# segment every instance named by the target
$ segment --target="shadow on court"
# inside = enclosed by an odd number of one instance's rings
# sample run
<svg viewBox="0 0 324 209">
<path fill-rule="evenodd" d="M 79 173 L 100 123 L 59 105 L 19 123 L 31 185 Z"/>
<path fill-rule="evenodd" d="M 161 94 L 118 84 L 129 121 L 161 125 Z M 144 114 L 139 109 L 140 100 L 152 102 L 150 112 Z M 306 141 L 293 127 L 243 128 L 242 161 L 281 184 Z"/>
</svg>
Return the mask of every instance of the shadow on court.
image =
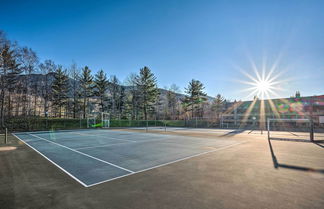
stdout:
<svg viewBox="0 0 324 209">
<path fill-rule="evenodd" d="M 322 148 L 324 148 L 324 140 L 321 140 L 321 142 L 316 141 L 314 142 L 313 143 L 318 146 Z"/>
<path fill-rule="evenodd" d="M 295 139 L 283 138 L 279 138 L 271 137 L 270 140 L 282 141 L 286 141 L 299 142 L 312 143 L 323 148 L 324 148 L 324 140 L 317 140 L 311 141 L 308 139 Z"/>
<path fill-rule="evenodd" d="M 268 141 L 271 154 L 273 162 L 274 168 L 278 169 L 279 168 L 284 168 L 297 170 L 302 171 L 312 172 L 319 173 L 323 173 L 324 175 L 324 169 L 317 169 L 306 167 L 299 166 L 295 165 L 291 165 L 287 164 L 279 163 L 277 158 L 274 153 L 273 146 L 272 148 L 271 140 L 279 140 L 277 139 L 269 139 Z M 282 141 L 297 141 L 295 140 L 291 140 L 285 139 L 287 140 L 283 140 L 279 139 Z M 309 141 L 303 141 L 297 140 L 300 142 L 307 142 L 312 143 L 312 142 L 308 140 Z M 317 143 L 314 144 L 318 145 Z M 322 146 L 323 148 L 323 145 L 319 145 Z"/>
<path fill-rule="evenodd" d="M 244 129 L 240 129 L 232 131 L 231 131 L 225 134 L 221 135 L 219 136 L 221 137 L 227 137 L 234 136 L 238 134 L 242 133 L 246 130 Z"/>
</svg>

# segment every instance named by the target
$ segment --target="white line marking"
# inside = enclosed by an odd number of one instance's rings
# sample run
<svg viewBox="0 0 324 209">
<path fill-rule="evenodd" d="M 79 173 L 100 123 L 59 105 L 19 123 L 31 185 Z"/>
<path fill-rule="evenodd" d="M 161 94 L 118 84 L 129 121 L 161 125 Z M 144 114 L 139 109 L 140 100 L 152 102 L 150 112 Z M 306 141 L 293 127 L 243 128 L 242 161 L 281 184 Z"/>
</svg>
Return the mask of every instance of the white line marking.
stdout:
<svg viewBox="0 0 324 209">
<path fill-rule="evenodd" d="M 88 186 L 77 178 L 67 171 L 53 161 L 48 158 L 43 154 L 33 147 L 26 142 L 16 135 L 17 134 L 12 133 L 12 135 L 13 135 L 29 147 L 42 156 L 50 162 L 60 169 L 65 173 L 71 177 L 76 181 L 85 187 L 89 187 Z"/>
<path fill-rule="evenodd" d="M 114 144 L 110 144 L 98 146 L 95 146 L 83 147 L 75 149 L 75 150 L 88 149 L 96 148 L 105 147 L 115 146 L 119 145 L 128 144 L 132 144 L 130 143 L 116 143 Z M 134 144 L 146 143 L 160 141 L 165 141 L 169 139 L 157 139 L 155 140 L 148 140 L 138 141 L 134 141 Z M 171 140 L 170 138 L 169 140 Z"/>
<path fill-rule="evenodd" d="M 26 139 L 23 141 L 28 142 L 34 142 L 43 141 L 40 139 Z"/>
<path fill-rule="evenodd" d="M 40 133 L 62 133 L 69 132 L 73 132 L 77 130 L 81 131 L 85 130 L 83 131 L 89 131 L 86 129 L 74 129 L 72 130 L 52 130 L 42 131 L 38 131 L 22 132 L 14 132 L 16 133 L 20 133 L 31 134 L 35 133 L 33 134 Z"/>
<path fill-rule="evenodd" d="M 83 147 L 77 148 L 74 150 L 77 150 L 90 149 L 95 148 L 106 147 L 118 145 L 127 144 L 131 144 L 127 142 L 123 143 L 119 143 L 111 144 L 102 145 L 94 146 Z"/>
<path fill-rule="evenodd" d="M 137 142 L 133 140 L 122 139 L 113 137 L 107 136 L 97 134 L 91 135 L 92 134 L 87 134 L 75 132 L 73 133 L 83 136 L 90 136 L 94 137 L 92 136 L 105 138 L 110 139 L 112 139 L 131 142 Z"/>
<path fill-rule="evenodd" d="M 68 147 L 55 142 L 53 142 L 44 138 L 38 136 L 33 134 L 28 134 L 32 136 L 43 140 L 56 145 L 67 149 L 80 154 L 88 157 L 99 161 L 104 163 L 118 168 L 124 170 L 128 172 L 132 173 L 135 172 L 128 169 L 124 168 L 109 162 L 95 157 L 79 151 Z"/>
<path fill-rule="evenodd" d="M 178 162 L 186 160 L 192 158 L 196 157 L 210 153 L 225 149 L 229 148 L 230 147 L 245 143 L 247 142 L 240 142 L 238 143 L 237 143 L 221 147 L 217 148 L 216 148 L 213 150 L 200 153 L 186 157 L 180 159 L 165 163 L 155 166 L 145 169 L 131 173 L 120 176 L 114 178 L 108 179 L 103 181 L 88 185 L 86 186 L 89 187 L 94 186 L 100 184 L 111 181 L 125 177 L 139 173 L 150 170 L 164 166 Z"/>
</svg>

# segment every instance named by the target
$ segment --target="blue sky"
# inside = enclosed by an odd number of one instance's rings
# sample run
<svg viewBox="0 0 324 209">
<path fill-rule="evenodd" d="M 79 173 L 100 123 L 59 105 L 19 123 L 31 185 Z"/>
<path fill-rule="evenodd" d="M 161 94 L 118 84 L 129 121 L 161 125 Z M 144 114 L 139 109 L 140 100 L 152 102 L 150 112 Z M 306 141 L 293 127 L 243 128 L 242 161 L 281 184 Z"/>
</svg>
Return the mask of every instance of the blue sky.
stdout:
<svg viewBox="0 0 324 209">
<path fill-rule="evenodd" d="M 20 45 L 27 45 L 36 51 L 41 60 L 50 59 L 64 66 L 70 65 L 73 59 L 80 67 L 87 65 L 95 72 L 101 68 L 111 75 L 116 75 L 122 82 L 131 72 L 137 72 L 143 66 L 149 66 L 157 77 L 160 88 L 174 83 L 183 89 L 193 77 L 204 83 L 208 94 L 214 96 L 219 93 L 230 99 L 247 99 L 248 93 L 239 91 L 250 86 L 240 82 L 249 80 L 241 71 L 243 70 L 254 76 L 252 62 L 260 72 L 262 67 L 268 72 L 276 62 L 274 75 L 280 74 L 278 80 L 283 80 L 280 84 L 281 90 L 271 97 L 283 97 L 292 96 L 298 89 L 303 96 L 324 94 L 324 1 L 307 0 L 303 1 L 215 1 L 195 0 L 103 1 L 45 1 L 30 1 L 0 0 L 0 29 L 4 30 L 9 38 L 18 41 Z"/>
</svg>

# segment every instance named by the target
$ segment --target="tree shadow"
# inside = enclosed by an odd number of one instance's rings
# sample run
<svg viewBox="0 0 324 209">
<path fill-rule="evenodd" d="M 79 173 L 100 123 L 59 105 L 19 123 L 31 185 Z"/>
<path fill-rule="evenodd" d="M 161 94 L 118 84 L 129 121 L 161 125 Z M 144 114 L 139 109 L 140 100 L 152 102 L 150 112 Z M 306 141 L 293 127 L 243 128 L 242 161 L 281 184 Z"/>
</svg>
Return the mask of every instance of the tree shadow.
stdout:
<svg viewBox="0 0 324 209">
<path fill-rule="evenodd" d="M 266 131 L 262 129 L 252 129 L 247 133 L 250 134 L 257 134 L 264 135 L 262 134 Z"/>
<path fill-rule="evenodd" d="M 278 169 L 281 168 L 293 169 L 295 170 L 304 171 L 320 173 L 324 174 L 324 169 L 314 169 L 312 168 L 299 166 L 286 164 L 280 163 L 278 161 L 276 156 L 275 156 L 271 142 L 271 141 L 272 140 L 268 139 L 269 146 L 273 162 L 274 168 Z M 319 145 L 322 146 L 323 148 L 323 145 Z"/>
<path fill-rule="evenodd" d="M 245 129 L 236 129 L 238 130 L 231 131 L 227 133 L 220 136 L 220 137 L 233 136 L 241 133 L 245 131 Z"/>
</svg>

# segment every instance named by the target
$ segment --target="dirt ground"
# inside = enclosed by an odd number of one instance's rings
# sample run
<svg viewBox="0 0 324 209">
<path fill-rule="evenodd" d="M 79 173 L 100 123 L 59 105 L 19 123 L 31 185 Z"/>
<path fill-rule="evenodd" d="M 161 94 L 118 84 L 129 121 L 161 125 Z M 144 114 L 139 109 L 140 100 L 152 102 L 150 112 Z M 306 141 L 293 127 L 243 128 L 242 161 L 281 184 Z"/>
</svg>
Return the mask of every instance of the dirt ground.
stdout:
<svg viewBox="0 0 324 209">
<path fill-rule="evenodd" d="M 190 136 L 214 138 L 234 138 L 245 142 L 243 144 L 147 171 L 88 188 L 84 187 L 30 148 L 20 142 L 12 136 L 9 137 L 9 144 L 3 144 L 3 137 L 0 136 L 0 208 L 8 209 L 13 208 L 126 208 L 152 209 L 159 208 L 181 208 L 185 209 L 218 208 L 308 208 L 324 208 L 324 144 L 291 141 L 275 140 L 268 141 L 265 135 L 254 135 L 240 134 L 221 136 L 210 133 L 192 133 L 188 132 L 184 133 L 171 132 L 167 134 L 178 134 Z"/>
</svg>

